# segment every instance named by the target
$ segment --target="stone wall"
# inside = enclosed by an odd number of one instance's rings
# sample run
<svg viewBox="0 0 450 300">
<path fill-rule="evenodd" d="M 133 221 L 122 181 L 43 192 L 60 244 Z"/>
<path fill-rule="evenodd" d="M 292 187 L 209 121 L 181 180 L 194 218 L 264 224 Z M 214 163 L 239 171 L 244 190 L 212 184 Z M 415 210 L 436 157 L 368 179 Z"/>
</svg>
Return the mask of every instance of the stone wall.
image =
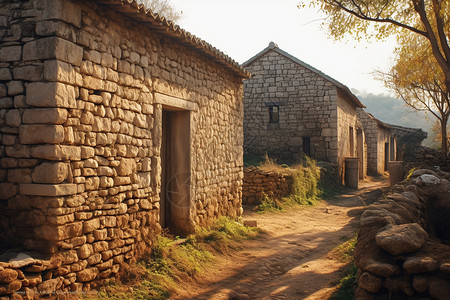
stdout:
<svg viewBox="0 0 450 300">
<path fill-rule="evenodd" d="M 179 35 L 165 36 L 173 29 L 138 10 L 135 3 L 109 2 L 54 0 L 11 1 L 0 0 L 0 246 L 2 250 L 15 248 L 35 251 L 49 259 L 59 257 L 60 265 L 45 272 L 43 279 L 58 279 L 59 291 L 87 289 L 95 282 L 116 273 L 124 261 L 130 261 L 145 251 L 160 231 L 161 196 L 169 193 L 168 182 L 180 174 L 175 174 L 164 183 L 162 176 L 169 173 L 162 164 L 163 116 L 182 110 L 188 135 L 182 138 L 188 141 L 182 151 L 189 157 L 183 164 L 187 173 L 182 173 L 186 194 L 179 212 L 170 212 L 180 218 L 173 220 L 180 231 L 192 231 L 195 226 L 208 224 L 219 215 L 237 216 L 241 214 L 243 137 L 242 73 L 203 54 L 187 40 L 179 41 Z M 152 28 L 138 21 L 143 18 L 156 23 Z M 27 287 L 22 280 L 22 284 L 17 290 L 23 291 Z M 1 289 L 7 282 L 0 282 Z"/>
<path fill-rule="evenodd" d="M 357 148 L 357 127 L 356 107 L 343 97 L 342 93 L 338 93 L 337 103 L 338 127 L 338 151 L 337 155 L 331 150 L 328 156 L 337 159 L 338 167 L 341 178 L 345 178 L 345 162 L 344 164 L 345 157 L 358 157 L 357 153 L 359 152 Z M 363 152 L 363 145 L 359 145 Z M 360 161 L 364 161 L 364 159 L 360 157 Z"/>
<path fill-rule="evenodd" d="M 407 164 L 407 169 L 411 169 L 415 167 L 426 167 L 433 168 L 437 167 L 443 171 L 450 172 L 450 159 L 449 155 L 442 151 L 422 146 L 418 146 L 405 157 Z"/>
<path fill-rule="evenodd" d="M 369 206 L 361 216 L 357 245 L 355 251 L 355 262 L 358 268 L 357 277 L 358 286 L 355 293 L 356 299 L 366 300 L 377 299 L 449 299 L 450 291 L 450 222 L 448 218 L 450 211 L 450 173 L 420 169 L 414 172 L 410 179 L 394 186 L 385 198 Z"/>
<path fill-rule="evenodd" d="M 290 158 L 302 157 L 303 153 L 305 138 L 310 138 L 310 156 L 317 160 L 338 163 L 342 170 L 344 157 L 350 155 L 349 136 L 349 126 L 354 126 L 354 141 L 356 146 L 356 121 L 355 104 L 347 99 L 333 81 L 325 75 L 279 49 L 275 44 L 271 43 L 267 48 L 243 65 L 255 76 L 250 79 L 244 81 L 244 151 L 249 154 L 262 155 L 266 153 L 273 157 Z M 269 122 L 269 106 L 279 106 L 279 123 L 273 123 Z"/>
<path fill-rule="evenodd" d="M 268 172 L 256 167 L 248 167 L 244 169 L 243 191 L 242 200 L 242 204 L 255 205 L 260 204 L 266 194 L 271 198 L 280 200 L 291 193 L 292 176 L 285 174 L 273 171 Z"/>
<path fill-rule="evenodd" d="M 267 153 L 275 156 L 294 157 L 302 155 L 302 137 L 311 137 L 311 155 L 319 160 L 327 160 L 327 149 L 337 151 L 337 105 L 336 101 L 337 95 L 336 87 L 330 82 L 275 51 L 271 51 L 266 54 L 246 67 L 255 77 L 244 81 L 244 148 L 246 152 L 259 155 Z M 269 107 L 272 103 L 279 105 L 280 113 L 279 123 L 269 123 Z"/>
<path fill-rule="evenodd" d="M 385 167 L 386 158 L 385 155 L 385 143 L 390 143 L 391 133 L 391 129 L 386 126 L 383 126 L 383 123 L 376 119 L 371 115 L 366 112 L 362 109 L 358 107 L 357 114 L 358 118 L 364 126 L 364 130 L 366 135 L 367 152 L 368 158 L 367 156 L 368 171 L 372 173 L 376 173 L 381 174 L 388 170 Z M 397 159 L 395 157 L 391 160 L 395 161 Z"/>
</svg>

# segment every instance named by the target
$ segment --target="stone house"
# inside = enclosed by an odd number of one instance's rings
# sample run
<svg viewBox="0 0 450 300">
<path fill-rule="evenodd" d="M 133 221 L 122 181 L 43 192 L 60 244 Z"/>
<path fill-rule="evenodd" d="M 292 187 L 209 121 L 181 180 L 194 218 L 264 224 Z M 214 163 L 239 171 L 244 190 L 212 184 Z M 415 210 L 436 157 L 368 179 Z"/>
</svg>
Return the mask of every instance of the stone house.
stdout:
<svg viewBox="0 0 450 300">
<path fill-rule="evenodd" d="M 365 112 L 362 108 L 358 108 L 357 113 L 358 118 L 364 127 L 367 147 L 367 168 L 369 173 L 376 174 L 374 173 L 382 174 L 388 171 L 388 165 L 389 161 L 397 161 L 397 137 L 393 130 L 392 125 L 387 124 L 379 120 L 369 113 Z"/>
<path fill-rule="evenodd" d="M 405 154 L 411 156 L 410 152 L 418 146 L 420 146 L 423 140 L 427 137 L 427 133 L 421 129 L 404 127 L 383 122 L 376 118 L 371 114 L 366 112 L 362 109 L 358 108 L 357 113 L 358 118 L 364 127 L 367 147 L 367 164 L 368 172 L 381 174 L 388 171 L 388 167 L 389 161 L 401 161 L 405 159 Z"/>
<path fill-rule="evenodd" d="M 396 159 L 401 161 L 406 160 L 414 160 L 414 157 L 416 157 L 415 150 L 422 145 L 423 140 L 427 138 L 428 133 L 419 128 L 411 128 L 392 124 L 388 124 L 391 128 L 392 132 L 396 138 L 397 150 L 396 155 Z"/>
<path fill-rule="evenodd" d="M 261 155 L 266 153 L 273 156 L 284 158 L 296 158 L 305 154 L 318 160 L 333 162 L 339 166 L 340 175 L 343 175 L 345 157 L 359 157 L 361 163 L 360 168 L 364 173 L 364 131 L 356 116 L 356 109 L 364 107 L 357 97 L 344 85 L 302 61 L 279 48 L 275 43 L 271 42 L 269 46 L 243 64 L 252 74 L 251 78 L 244 81 L 244 153 L 251 155 Z"/>
<path fill-rule="evenodd" d="M 130 0 L 38 0 L 16 1 L 0 0 L 0 249 L 33 250 L 51 262 L 33 259 L 19 265 L 36 278 L 44 274 L 53 281 L 41 287 L 42 277 L 26 288 L 54 291 L 89 289 L 90 284 L 118 272 L 122 262 L 131 260 L 144 251 L 162 228 L 168 227 L 175 233 L 185 234 L 193 231 L 195 227 L 207 224 L 220 215 L 235 217 L 241 214 L 243 167 L 243 86 L 242 81 L 250 75 L 229 57 L 210 45 Z M 20 281 L 15 281 L 8 293 L 25 288 Z M 18 264 L 1 264 L 0 272 Z"/>
</svg>

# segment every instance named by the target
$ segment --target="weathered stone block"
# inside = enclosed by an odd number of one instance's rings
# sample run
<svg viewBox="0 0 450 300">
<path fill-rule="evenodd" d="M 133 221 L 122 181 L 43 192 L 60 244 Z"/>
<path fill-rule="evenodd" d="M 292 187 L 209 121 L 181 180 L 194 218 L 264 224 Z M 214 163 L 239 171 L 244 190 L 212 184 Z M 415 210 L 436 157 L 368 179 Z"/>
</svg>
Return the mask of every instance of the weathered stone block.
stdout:
<svg viewBox="0 0 450 300">
<path fill-rule="evenodd" d="M 55 125 L 63 124 L 67 119 L 67 110 L 60 108 L 37 108 L 33 109 L 28 109 L 24 111 L 23 116 L 23 123 L 34 124 L 57 124 Z"/>
<path fill-rule="evenodd" d="M 377 234 L 375 238 L 376 242 L 379 247 L 392 254 L 395 255 L 414 252 L 420 249 L 425 243 L 428 238 L 428 234 L 419 224 L 415 223 L 410 224 L 392 225 Z"/>
<path fill-rule="evenodd" d="M 10 96 L 14 96 L 20 94 L 22 94 L 24 91 L 24 87 L 22 81 L 10 81 L 7 83 L 8 91 L 8 95 Z"/>
<path fill-rule="evenodd" d="M 26 103 L 31 106 L 42 107 L 74 108 L 77 108 L 76 101 L 76 95 L 74 87 L 72 86 L 57 82 L 46 83 L 42 82 L 36 82 L 34 83 L 29 83 L 26 87 Z"/>
<path fill-rule="evenodd" d="M 19 127 L 21 123 L 21 118 L 20 111 L 17 109 L 13 109 L 15 110 L 9 110 L 5 115 L 5 123 L 7 126 L 14 127 Z"/>
<path fill-rule="evenodd" d="M 97 229 L 100 228 L 100 219 L 98 218 L 94 218 L 96 219 L 89 220 L 84 222 L 83 227 L 83 233 L 88 233 L 92 232 Z"/>
<path fill-rule="evenodd" d="M 32 178 L 34 183 L 60 183 L 64 181 L 68 177 L 68 173 L 69 169 L 67 163 L 57 162 L 45 162 L 35 167 L 32 173 Z"/>
<path fill-rule="evenodd" d="M 17 279 L 18 275 L 17 271 L 10 269 L 6 269 L 2 271 L 0 271 L 0 283 L 3 284 L 12 282 Z"/>
<path fill-rule="evenodd" d="M 19 131 L 19 136 L 21 144 L 42 144 L 46 143 L 53 144 L 60 143 L 64 141 L 64 127 L 61 125 L 21 125 Z"/>
<path fill-rule="evenodd" d="M 102 258 L 102 255 L 100 253 L 96 253 L 94 254 L 87 259 L 89 265 L 95 265 L 101 262 Z"/>
<path fill-rule="evenodd" d="M 9 68 L 0 68 L 0 80 L 5 81 L 12 80 L 12 77 L 11 72 Z"/>
<path fill-rule="evenodd" d="M 40 295 L 51 295 L 55 293 L 57 289 L 57 288 L 62 282 L 62 278 L 55 278 L 53 279 L 45 280 L 37 286 L 37 289 Z"/>
<path fill-rule="evenodd" d="M 107 229 L 102 229 L 100 230 L 96 230 L 93 232 L 95 240 L 106 240 L 107 236 Z"/>
<path fill-rule="evenodd" d="M 86 282 L 91 281 L 95 279 L 99 272 L 100 271 L 96 268 L 87 268 L 89 269 L 85 269 L 77 273 L 77 281 L 84 282 Z"/>
<path fill-rule="evenodd" d="M 0 62 L 4 62 L 17 61 L 21 60 L 22 54 L 22 47 L 20 46 L 8 46 L 0 48 Z"/>
<path fill-rule="evenodd" d="M 22 283 L 20 280 L 16 280 L 4 285 L 0 285 L 0 295 L 9 295 L 15 292 L 16 291 L 20 290 L 21 286 L 22 288 Z"/>
<path fill-rule="evenodd" d="M 25 44 L 23 50 L 23 61 L 34 60 L 57 59 L 80 67 L 83 56 L 83 48 L 73 43 L 58 37 L 47 37 L 36 40 L 31 41 Z"/>
<path fill-rule="evenodd" d="M 41 80 L 43 77 L 43 69 L 42 65 L 31 65 L 29 66 L 16 67 L 13 69 L 13 73 L 14 79 L 18 80 L 37 81 Z"/>
<path fill-rule="evenodd" d="M 0 183 L 0 200 L 6 200 L 14 196 L 18 193 L 18 187 L 16 184 L 10 183 Z"/>
<path fill-rule="evenodd" d="M 81 27 L 81 10 L 80 6 L 75 3 L 70 1 L 39 0 L 37 4 L 40 9 L 40 14 L 36 20 L 59 20 L 64 21 L 73 25 L 77 27 Z"/>
<path fill-rule="evenodd" d="M 93 246 L 90 244 L 84 244 L 78 249 L 77 253 L 79 258 L 83 259 L 87 258 L 93 254 L 94 253 Z"/>
<path fill-rule="evenodd" d="M 90 147 L 82 146 L 81 149 L 81 157 L 82 159 L 86 159 L 91 158 L 95 156 L 95 152 L 94 148 Z"/>
<path fill-rule="evenodd" d="M 23 168 L 21 169 L 9 169 L 8 172 L 8 181 L 12 183 L 31 183 L 31 171 L 32 170 Z"/>
<path fill-rule="evenodd" d="M 34 230 L 36 238 L 51 241 L 58 241 L 82 235 L 82 222 L 76 222 L 74 223 L 67 224 L 60 226 L 45 226 L 35 227 Z"/>
<path fill-rule="evenodd" d="M 0 109 L 5 108 L 12 108 L 13 106 L 13 99 L 11 98 L 1 98 L 0 101 Z M 1 91 L 1 83 L 0 85 L 0 93 Z"/>
<path fill-rule="evenodd" d="M 134 173 L 136 169 L 136 163 L 134 159 L 130 158 L 122 158 L 120 161 L 120 163 L 117 169 L 117 174 L 120 176 L 130 175 Z"/>
<path fill-rule="evenodd" d="M 20 194 L 26 195 L 47 196 L 58 196 L 73 195 L 77 193 L 77 184 L 20 184 L 20 189 L 19 187 Z"/>
<path fill-rule="evenodd" d="M 39 145 L 31 147 L 31 156 L 35 158 L 40 158 L 50 160 L 66 160 L 77 161 L 81 160 L 81 151 L 80 147 L 76 146 L 54 145 Z"/>
<path fill-rule="evenodd" d="M 73 67 L 69 64 L 61 61 L 55 60 L 48 60 L 44 62 L 44 78 L 49 81 L 57 81 L 76 85 L 81 86 L 83 82 L 81 74 L 78 74 Z"/>
</svg>

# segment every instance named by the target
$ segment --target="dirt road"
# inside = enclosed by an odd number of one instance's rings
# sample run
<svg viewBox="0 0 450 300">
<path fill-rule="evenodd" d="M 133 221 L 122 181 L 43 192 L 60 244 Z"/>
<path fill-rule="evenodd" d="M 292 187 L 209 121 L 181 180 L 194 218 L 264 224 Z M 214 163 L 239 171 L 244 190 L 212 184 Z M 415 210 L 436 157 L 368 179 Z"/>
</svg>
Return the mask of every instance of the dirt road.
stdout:
<svg viewBox="0 0 450 300">
<path fill-rule="evenodd" d="M 381 195 L 380 187 L 388 185 L 386 181 L 381 180 L 362 183 L 359 190 L 345 194 L 312 207 L 300 208 L 286 212 L 259 214 L 250 211 L 244 213 L 244 220 L 256 220 L 259 227 L 267 232 L 267 236 L 261 240 L 245 242 L 242 250 L 230 256 L 221 257 L 214 267 L 209 268 L 195 284 L 190 284 L 173 299 L 306 299 L 327 299 L 333 291 L 336 283 L 341 278 L 346 264 L 329 254 L 331 250 L 348 239 L 352 238 L 357 231 L 359 217 L 365 205 L 374 201 Z"/>
</svg>

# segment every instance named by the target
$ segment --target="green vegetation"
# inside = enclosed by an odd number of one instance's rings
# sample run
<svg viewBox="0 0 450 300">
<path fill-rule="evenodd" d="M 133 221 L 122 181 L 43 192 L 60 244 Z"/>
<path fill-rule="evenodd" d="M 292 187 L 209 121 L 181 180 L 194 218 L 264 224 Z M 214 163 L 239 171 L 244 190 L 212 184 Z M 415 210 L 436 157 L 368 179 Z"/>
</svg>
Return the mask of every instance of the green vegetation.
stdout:
<svg viewBox="0 0 450 300">
<path fill-rule="evenodd" d="M 348 263 L 348 267 L 345 271 L 343 276 L 337 285 L 337 288 L 331 296 L 329 300 L 350 300 L 354 299 L 354 295 L 353 288 L 356 278 L 357 268 L 353 262 L 353 254 L 357 241 L 357 234 L 353 238 L 341 244 L 335 248 L 331 251 L 331 255 L 335 257 L 339 260 L 345 263 Z"/>
<path fill-rule="evenodd" d="M 289 166 L 285 164 L 279 165 L 275 159 L 270 158 L 266 155 L 263 162 L 258 165 L 259 169 L 269 172 L 275 172 L 288 174 L 292 177 L 291 188 L 291 192 L 289 196 L 282 199 L 275 199 L 267 195 L 263 194 L 263 198 L 258 208 L 259 212 L 276 211 L 281 211 L 287 208 L 302 205 L 313 205 L 318 202 L 321 198 L 331 196 L 340 186 L 337 175 L 334 171 L 334 167 L 330 164 L 322 163 L 321 166 L 314 160 L 306 156 L 301 160 Z"/>
<path fill-rule="evenodd" d="M 84 299 L 111 299 L 115 300 L 124 299 L 168 299 L 179 283 L 188 281 L 196 277 L 205 267 L 213 262 L 215 253 L 224 253 L 236 248 L 239 241 L 258 238 L 261 233 L 260 229 L 247 227 L 236 221 L 226 217 L 221 217 L 214 224 L 207 228 L 199 228 L 198 232 L 184 239 L 160 236 L 157 240 L 149 255 L 133 265 L 126 265 L 121 272 L 119 281 L 110 280 L 106 286 L 100 288 L 95 296 L 89 295 Z"/>
<path fill-rule="evenodd" d="M 351 266 L 346 272 L 344 276 L 340 281 L 338 285 L 338 289 L 333 293 L 329 299 L 332 300 L 350 300 L 354 299 L 354 294 L 353 287 L 356 280 L 356 276 L 357 268 L 353 263 Z"/>
</svg>

